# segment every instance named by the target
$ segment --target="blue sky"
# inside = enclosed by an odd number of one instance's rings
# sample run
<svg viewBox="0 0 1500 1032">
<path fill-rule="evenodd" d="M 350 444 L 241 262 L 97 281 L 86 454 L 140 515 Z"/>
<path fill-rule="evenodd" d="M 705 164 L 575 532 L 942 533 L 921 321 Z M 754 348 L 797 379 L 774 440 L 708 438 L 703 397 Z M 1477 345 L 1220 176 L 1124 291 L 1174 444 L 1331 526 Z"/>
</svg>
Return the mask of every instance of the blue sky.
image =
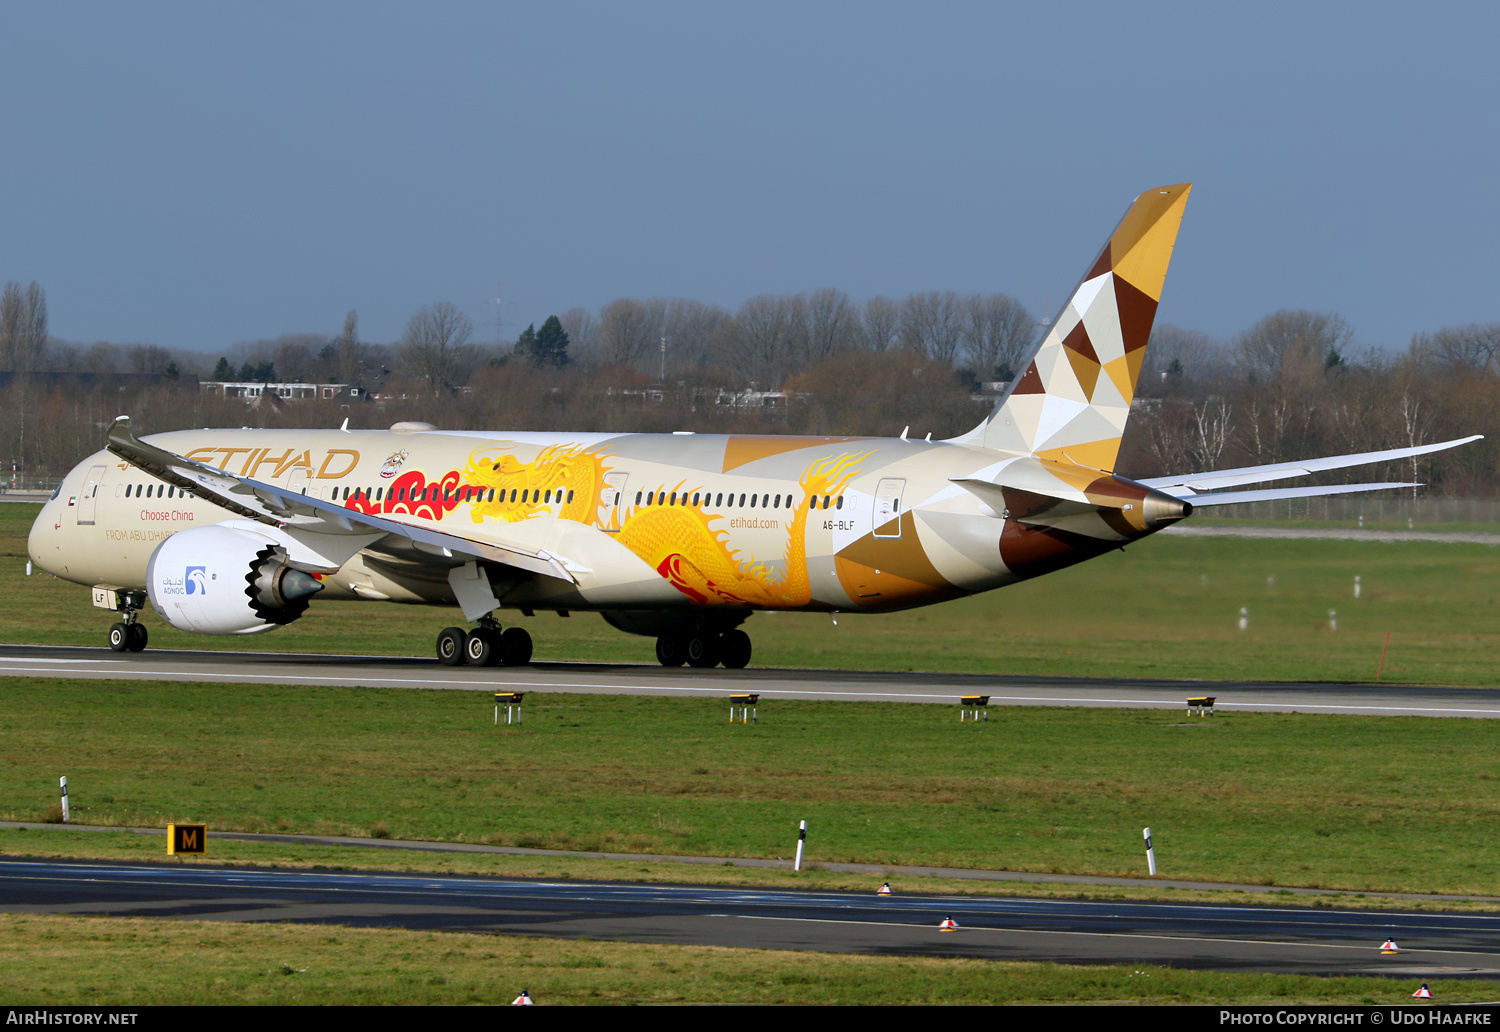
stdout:
<svg viewBox="0 0 1500 1032">
<path fill-rule="evenodd" d="M 549 314 L 627 296 L 684 296 L 732 307 L 757 294 L 841 287 L 857 299 L 932 289 L 1012 293 L 1035 311 L 1061 301 L 1133 195 L 1160 182 L 1195 182 L 1159 318 L 1224 337 L 1282 306 L 1340 312 L 1366 345 L 1402 347 L 1414 331 L 1500 318 L 1497 290 L 1497 8 L 1483 5 L 883 4 L 264 4 L 8 5 L 0 40 L 0 280 L 39 281 L 48 291 L 53 334 L 76 341 L 143 341 L 216 353 L 234 342 L 290 332 L 338 332 L 346 309 L 358 308 L 365 340 L 393 340 L 419 305 L 449 299 L 471 314 L 481 340 L 493 339 L 498 283 L 508 338 Z"/>
</svg>

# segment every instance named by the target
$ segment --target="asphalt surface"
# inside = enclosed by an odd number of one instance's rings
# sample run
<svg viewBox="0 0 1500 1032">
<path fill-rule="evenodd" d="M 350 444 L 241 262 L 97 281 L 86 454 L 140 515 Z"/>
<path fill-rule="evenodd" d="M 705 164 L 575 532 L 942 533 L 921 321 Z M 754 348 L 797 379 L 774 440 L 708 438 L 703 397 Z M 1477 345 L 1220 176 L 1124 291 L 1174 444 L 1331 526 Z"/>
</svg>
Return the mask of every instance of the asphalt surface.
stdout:
<svg viewBox="0 0 1500 1032">
<path fill-rule="evenodd" d="M 498 879 L 0 859 L 0 911 L 204 920 L 296 922 L 763 948 L 1091 963 L 1139 963 L 1215 969 L 1403 976 L 1500 977 L 1500 915 L 1452 914 L 1123 902 L 862 894 Z M 1382 957 L 1379 947 L 1390 935 L 1403 952 Z M 939 931 L 938 922 L 951 915 L 960 925 L 954 932 Z"/>
<path fill-rule="evenodd" d="M 1500 689 L 1321 683 L 1275 683 L 796 670 L 708 670 L 596 664 L 537 663 L 521 668 L 443 667 L 435 659 L 268 653 L 150 650 L 137 654 L 111 652 L 108 648 L 4 645 L 0 647 L 0 676 L 43 676 L 111 680 L 158 680 L 637 695 L 722 696 L 735 692 L 759 692 L 765 701 L 780 699 L 911 702 L 955 705 L 961 695 L 989 695 L 991 706 L 1026 705 L 1182 709 L 1189 695 L 1215 695 L 1220 710 L 1500 718 Z"/>
</svg>

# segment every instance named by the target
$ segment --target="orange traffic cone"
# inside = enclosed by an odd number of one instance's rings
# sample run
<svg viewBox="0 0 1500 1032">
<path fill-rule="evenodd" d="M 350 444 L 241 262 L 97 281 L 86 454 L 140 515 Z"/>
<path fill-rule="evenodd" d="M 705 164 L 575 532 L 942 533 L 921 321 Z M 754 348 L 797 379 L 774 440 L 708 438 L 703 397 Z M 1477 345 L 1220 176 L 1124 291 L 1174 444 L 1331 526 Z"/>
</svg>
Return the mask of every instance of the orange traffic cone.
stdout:
<svg viewBox="0 0 1500 1032">
<path fill-rule="evenodd" d="M 877 891 L 877 896 L 891 896 L 893 892 L 888 882 L 885 882 Z"/>
<path fill-rule="evenodd" d="M 533 1001 L 526 990 L 522 990 L 519 996 L 511 1002 L 513 1006 L 528 1006 L 533 1005 Z"/>
<path fill-rule="evenodd" d="M 1381 954 L 1395 954 L 1400 952 L 1398 947 L 1392 939 L 1388 938 L 1381 946 Z"/>
<path fill-rule="evenodd" d="M 959 926 L 951 916 L 947 916 L 939 925 L 939 929 L 944 932 L 956 930 Z"/>
<path fill-rule="evenodd" d="M 1426 999 L 1433 999 L 1432 994 L 1429 989 L 1427 984 L 1423 983 L 1418 991 L 1412 994 L 1413 998 Z"/>
</svg>

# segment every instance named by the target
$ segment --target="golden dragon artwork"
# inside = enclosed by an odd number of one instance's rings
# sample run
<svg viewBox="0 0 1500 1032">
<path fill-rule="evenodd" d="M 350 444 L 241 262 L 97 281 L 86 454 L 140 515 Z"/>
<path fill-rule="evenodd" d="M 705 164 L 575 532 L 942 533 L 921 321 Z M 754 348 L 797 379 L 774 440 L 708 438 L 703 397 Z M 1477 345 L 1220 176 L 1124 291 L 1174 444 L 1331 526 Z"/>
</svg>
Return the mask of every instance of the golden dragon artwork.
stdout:
<svg viewBox="0 0 1500 1032">
<path fill-rule="evenodd" d="M 416 469 L 395 478 L 381 501 L 357 494 L 347 505 L 362 512 L 405 514 L 439 521 L 461 505 L 469 505 L 469 518 L 478 525 L 489 519 L 515 522 L 554 512 L 561 518 L 589 524 L 618 534 L 618 540 L 699 605 L 730 605 L 763 608 L 796 608 L 807 604 L 812 596 L 807 574 L 805 533 L 812 497 L 839 496 L 859 472 L 857 466 L 869 453 L 822 459 L 806 467 L 799 480 L 802 495 L 786 513 L 786 544 L 779 572 L 729 546 L 728 515 L 685 503 L 695 489 L 684 480 L 674 490 L 682 505 L 600 505 L 610 456 L 578 446 L 556 445 L 545 448 L 529 463 L 495 445 L 475 448 L 462 470 L 453 469 L 430 482 Z"/>
</svg>

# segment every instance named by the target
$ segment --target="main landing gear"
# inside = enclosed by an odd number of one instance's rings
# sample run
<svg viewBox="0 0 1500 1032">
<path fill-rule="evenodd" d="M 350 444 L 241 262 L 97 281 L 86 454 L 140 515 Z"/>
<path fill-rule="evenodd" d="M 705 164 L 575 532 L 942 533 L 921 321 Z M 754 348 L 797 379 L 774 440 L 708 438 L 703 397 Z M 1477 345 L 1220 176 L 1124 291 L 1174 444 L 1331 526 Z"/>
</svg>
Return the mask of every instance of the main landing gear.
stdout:
<svg viewBox="0 0 1500 1032">
<path fill-rule="evenodd" d="M 136 611 L 128 609 L 123 612 L 123 619 L 110 627 L 108 634 L 108 642 L 111 649 L 118 652 L 139 652 L 144 650 L 148 643 L 148 632 L 146 627 L 138 622 Z"/>
<path fill-rule="evenodd" d="M 696 668 L 711 668 L 721 664 L 729 669 L 741 669 L 747 665 L 751 657 L 752 648 L 749 636 L 741 630 L 731 629 L 721 634 L 698 632 L 686 634 L 667 634 L 657 637 L 656 654 L 659 662 L 665 667 L 679 667 L 685 663 Z"/>
<path fill-rule="evenodd" d="M 531 637 L 524 629 L 513 627 L 502 631 L 498 622 L 486 617 L 472 632 L 459 627 L 448 627 L 439 633 L 436 643 L 436 651 L 439 662 L 447 666 L 469 665 L 482 666 L 520 666 L 530 663 L 533 648 Z"/>
</svg>

